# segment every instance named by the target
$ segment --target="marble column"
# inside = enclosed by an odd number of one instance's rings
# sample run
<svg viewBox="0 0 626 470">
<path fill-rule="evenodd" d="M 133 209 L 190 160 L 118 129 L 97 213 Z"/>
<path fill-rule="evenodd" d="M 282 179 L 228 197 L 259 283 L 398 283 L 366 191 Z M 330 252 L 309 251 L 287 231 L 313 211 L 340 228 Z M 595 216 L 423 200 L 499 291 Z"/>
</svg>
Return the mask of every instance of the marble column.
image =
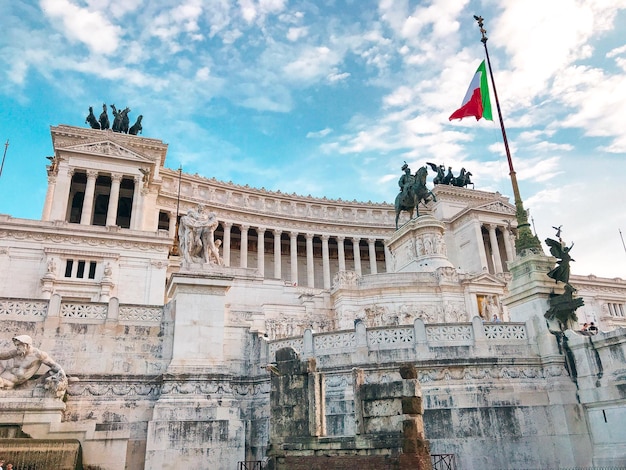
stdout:
<svg viewBox="0 0 626 470">
<path fill-rule="evenodd" d="M 65 202 L 64 208 L 62 211 L 63 215 L 59 214 L 58 215 L 68 222 L 70 221 L 71 213 L 71 206 L 72 202 L 69 197 L 73 196 L 72 191 L 71 193 L 72 187 L 73 176 L 76 171 L 72 168 L 67 171 L 68 178 L 69 179 L 65 180 L 66 184 L 64 189 L 64 193 L 63 197 Z M 53 206 L 55 206 L 54 201 L 53 202 Z"/>
<path fill-rule="evenodd" d="M 305 233 L 306 243 L 307 268 L 307 286 L 311 288 L 315 287 L 314 280 L 314 273 L 313 242 L 313 237 L 314 235 L 310 233 Z"/>
<path fill-rule="evenodd" d="M 138 231 L 141 227 L 140 220 L 141 216 L 139 208 L 140 208 L 141 190 L 142 183 L 143 179 L 141 176 L 134 176 L 134 185 L 132 205 L 131 211 L 131 215 L 130 228 Z"/>
<path fill-rule="evenodd" d="M 56 184 L 57 176 L 53 174 L 48 176 L 48 186 L 44 206 L 42 213 L 42 220 L 46 221 L 50 220 L 50 217 Z"/>
<path fill-rule="evenodd" d="M 370 270 L 371 274 L 377 274 L 377 267 L 376 256 L 375 245 L 376 239 L 372 238 L 369 238 L 368 241 L 369 254 L 370 262 Z"/>
<path fill-rule="evenodd" d="M 476 242 L 478 250 L 479 259 L 481 271 L 488 271 L 488 265 L 484 241 L 483 242 L 482 227 L 481 223 L 477 218 L 473 222 L 475 232 Z"/>
<path fill-rule="evenodd" d="M 509 228 L 504 228 L 503 231 L 503 239 L 507 256 L 507 261 L 513 261 L 515 258 L 515 254 L 513 245 L 511 241 L 511 232 Z"/>
<path fill-rule="evenodd" d="M 240 267 L 247 268 L 248 248 L 248 234 L 249 226 L 243 224 L 240 229 L 241 230 L 240 253 Z"/>
<path fill-rule="evenodd" d="M 264 241 L 266 228 L 262 227 L 257 227 L 257 268 L 260 274 L 265 278 L 265 249 L 264 251 L 265 246 Z"/>
<path fill-rule="evenodd" d="M 344 244 L 345 238 L 346 237 L 340 236 L 338 238 L 337 236 L 338 252 L 338 264 L 339 264 L 338 268 L 340 272 L 346 270 L 345 255 L 345 248 Z"/>
<path fill-rule="evenodd" d="M 322 242 L 322 250 L 323 272 L 323 281 L 325 289 L 330 289 L 331 285 L 330 272 L 330 267 L 329 244 L 329 236 L 324 234 L 321 238 Z"/>
<path fill-rule="evenodd" d="M 111 185 L 108 205 L 106 221 L 106 226 L 116 226 L 118 207 L 120 186 L 123 175 L 115 173 L 111 175 Z"/>
<path fill-rule="evenodd" d="M 290 253 L 291 275 L 291 281 L 293 285 L 298 285 L 298 274 L 297 251 L 297 242 L 298 232 L 290 232 Z"/>
<path fill-rule="evenodd" d="M 497 240 L 496 231 L 497 226 L 493 224 L 489 224 L 488 228 L 491 248 L 494 264 L 495 273 L 502 273 L 503 271 L 502 261 L 501 259 L 500 252 Z"/>
<path fill-rule="evenodd" d="M 354 270 L 360 277 L 362 274 L 361 262 L 360 253 L 360 245 L 359 247 L 360 238 L 353 238 L 352 241 L 353 245 L 354 265 Z"/>
<path fill-rule="evenodd" d="M 231 229 L 233 224 L 229 222 L 224 222 L 223 225 L 224 234 L 223 237 L 223 254 L 222 254 L 225 266 L 230 266 L 231 260 Z"/>
<path fill-rule="evenodd" d="M 390 250 L 389 248 L 385 243 L 384 247 L 385 261 L 385 269 L 387 273 L 389 273 L 394 272 L 395 268 L 392 255 Z"/>
<path fill-rule="evenodd" d="M 282 275 L 281 266 L 281 240 L 282 230 L 273 230 L 274 242 L 274 278 L 281 279 Z"/>
<path fill-rule="evenodd" d="M 83 202 L 80 225 L 90 225 L 92 217 L 93 211 L 94 200 L 95 186 L 96 179 L 98 175 L 98 172 L 94 170 L 88 170 L 87 173 L 87 180 Z"/>
<path fill-rule="evenodd" d="M 168 234 L 171 238 L 175 238 L 176 234 L 176 213 L 169 210 L 168 215 L 169 219 Z"/>
</svg>

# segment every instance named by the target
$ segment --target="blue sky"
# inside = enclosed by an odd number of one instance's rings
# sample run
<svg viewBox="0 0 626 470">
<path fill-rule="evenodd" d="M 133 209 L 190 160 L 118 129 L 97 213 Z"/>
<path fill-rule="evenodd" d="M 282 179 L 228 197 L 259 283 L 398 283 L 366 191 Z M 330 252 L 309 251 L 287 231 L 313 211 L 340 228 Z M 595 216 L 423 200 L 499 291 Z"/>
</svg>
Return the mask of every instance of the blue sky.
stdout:
<svg viewBox="0 0 626 470">
<path fill-rule="evenodd" d="M 142 113 L 144 135 L 169 143 L 167 167 L 249 186 L 320 197 L 393 202 L 405 159 L 414 169 L 431 161 L 472 171 L 476 189 L 512 194 L 498 121 L 448 121 L 448 116 L 459 107 L 484 52 L 474 14 L 483 16 L 499 96 L 522 195 L 540 239 L 555 235 L 552 225 L 563 225 L 565 242 L 573 243 L 574 273 L 626 278 L 626 253 L 618 231 L 626 232 L 626 0 L 585 1 L 435 0 L 431 1 L 301 0 L 44 0 L 1 2 L 0 69 L 0 143 L 10 142 L 0 182 L 0 213 L 39 220 L 46 191 L 45 156 L 52 154 L 49 126 L 61 124 L 83 126 L 90 105 L 98 114 L 103 103 L 131 108 L 131 123 Z"/>
</svg>

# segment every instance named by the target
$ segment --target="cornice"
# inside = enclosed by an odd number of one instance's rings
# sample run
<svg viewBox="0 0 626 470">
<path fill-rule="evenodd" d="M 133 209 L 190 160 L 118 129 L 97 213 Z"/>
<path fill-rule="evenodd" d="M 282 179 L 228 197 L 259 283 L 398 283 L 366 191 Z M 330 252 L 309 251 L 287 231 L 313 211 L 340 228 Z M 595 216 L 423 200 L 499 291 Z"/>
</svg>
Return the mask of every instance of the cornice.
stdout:
<svg viewBox="0 0 626 470">
<path fill-rule="evenodd" d="M 157 139 L 118 133 L 108 130 L 103 130 L 63 125 L 50 126 L 54 149 L 67 146 L 67 144 L 72 145 L 97 142 L 107 140 L 130 149 L 139 149 L 149 152 L 160 160 L 160 165 L 163 166 L 167 151 L 168 145 Z"/>
<path fill-rule="evenodd" d="M 247 185 L 239 185 L 231 181 L 227 182 L 219 181 L 213 177 L 209 178 L 198 175 L 192 175 L 183 173 L 181 179 L 181 183 L 196 184 L 202 184 L 207 186 L 221 189 L 225 191 L 234 191 L 251 196 L 264 197 L 291 202 L 297 202 L 329 206 L 335 206 L 343 208 L 374 208 L 385 211 L 394 211 L 394 205 L 386 202 L 376 203 L 371 201 L 365 202 L 360 202 L 356 200 L 351 201 L 340 199 L 317 198 L 309 195 L 305 196 L 294 193 L 289 194 L 279 191 L 273 191 L 263 188 L 254 188 Z M 170 177 L 174 183 L 173 190 L 168 193 L 176 196 L 178 185 L 178 172 L 164 167 L 161 173 L 164 181 L 164 188 L 167 184 L 166 180 Z"/>
<path fill-rule="evenodd" d="M 171 245 L 171 240 L 167 233 L 158 232 L 153 235 L 130 230 L 105 227 L 85 226 L 63 222 L 34 221 L 23 219 L 14 219 L 10 217 L 0 217 L 0 240 L 29 241 L 59 245 L 70 245 L 80 247 L 95 247 L 131 249 L 160 252 L 167 251 Z"/>
</svg>

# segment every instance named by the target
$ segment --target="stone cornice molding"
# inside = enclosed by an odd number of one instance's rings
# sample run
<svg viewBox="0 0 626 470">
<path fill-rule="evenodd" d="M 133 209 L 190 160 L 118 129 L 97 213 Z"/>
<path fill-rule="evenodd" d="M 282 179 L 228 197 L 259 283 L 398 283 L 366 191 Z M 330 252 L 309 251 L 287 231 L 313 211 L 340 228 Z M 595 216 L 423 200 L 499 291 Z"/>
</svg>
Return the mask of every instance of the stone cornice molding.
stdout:
<svg viewBox="0 0 626 470">
<path fill-rule="evenodd" d="M 51 131 L 53 143 L 55 149 L 67 146 L 82 144 L 87 144 L 104 141 L 114 142 L 124 147 L 137 150 L 141 155 L 149 158 L 153 161 L 158 161 L 161 167 L 163 166 L 167 151 L 168 145 L 157 139 L 112 132 L 109 130 L 101 130 L 64 125 L 51 126 Z"/>
<path fill-rule="evenodd" d="M 109 250 L 113 249 L 134 250 L 159 253 L 168 252 L 172 242 L 167 233 L 157 232 L 156 236 L 137 235 L 126 229 L 122 229 L 112 232 L 108 230 L 104 231 L 104 227 L 80 226 L 76 224 L 33 221 L 27 221 L 23 224 L 17 223 L 14 227 L 8 226 L 4 223 L 0 230 L 0 240 L 7 240 L 20 241 L 29 240 L 40 244 L 67 245 L 85 247 L 95 247 Z M 71 248 L 64 248 L 63 250 L 71 250 Z M 63 224 L 67 227 L 60 228 Z"/>
<path fill-rule="evenodd" d="M 257 189 L 193 175 L 183 175 L 183 183 L 181 187 L 181 202 L 186 205 L 204 204 L 210 207 L 216 212 L 221 209 L 237 220 L 254 215 L 250 221 L 252 225 L 259 225 L 254 222 L 260 215 L 274 221 L 271 225 L 283 228 L 296 219 L 299 227 L 305 222 L 317 227 L 321 223 L 330 228 L 330 233 L 337 232 L 337 225 L 371 229 L 380 228 L 383 233 L 392 231 L 395 214 L 392 205 L 385 203 L 362 203 L 311 197 Z M 164 206 L 175 204 L 178 193 L 178 173 L 164 168 L 163 173 L 163 187 L 157 204 Z M 192 188 L 198 184 L 198 190 L 194 193 Z M 319 228 L 315 228 L 314 232 L 319 232 Z M 377 236 L 381 238 L 380 232 Z"/>
<path fill-rule="evenodd" d="M 119 259 L 120 255 L 117 253 L 105 253 L 92 251 L 80 250 L 66 249 L 50 247 L 44 247 L 44 253 L 48 255 L 53 255 L 71 257 L 99 258 L 115 260 Z"/>
<path fill-rule="evenodd" d="M 160 396 L 193 395 L 200 394 L 218 397 L 233 396 L 243 398 L 264 397 L 270 393 L 270 383 L 268 377 L 261 377 L 257 380 L 225 377 L 186 377 L 178 376 L 174 377 L 160 375 L 156 377 L 118 377 L 94 378 L 77 376 L 79 381 L 71 383 L 68 388 L 68 395 L 74 397 L 94 397 L 111 398 L 120 397 L 157 400 Z"/>
</svg>

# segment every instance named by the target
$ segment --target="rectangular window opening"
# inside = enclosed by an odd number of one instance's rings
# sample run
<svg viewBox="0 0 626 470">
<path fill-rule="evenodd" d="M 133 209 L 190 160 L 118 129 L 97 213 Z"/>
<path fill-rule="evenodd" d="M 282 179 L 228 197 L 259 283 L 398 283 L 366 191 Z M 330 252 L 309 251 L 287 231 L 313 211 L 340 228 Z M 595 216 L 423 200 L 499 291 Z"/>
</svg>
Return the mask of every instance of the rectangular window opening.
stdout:
<svg viewBox="0 0 626 470">
<path fill-rule="evenodd" d="M 73 260 L 69 259 L 66 262 L 65 272 L 64 277 L 68 277 L 67 278 L 71 277 L 72 273 L 73 264 Z"/>
<path fill-rule="evenodd" d="M 80 279 L 82 279 L 84 276 L 85 266 L 86 262 L 83 260 L 79 260 L 78 263 L 77 269 L 77 273 L 76 277 Z"/>
<path fill-rule="evenodd" d="M 95 275 L 97 263 L 95 261 L 91 261 L 89 264 L 89 269 L 88 278 L 91 279 L 95 279 Z"/>
</svg>

